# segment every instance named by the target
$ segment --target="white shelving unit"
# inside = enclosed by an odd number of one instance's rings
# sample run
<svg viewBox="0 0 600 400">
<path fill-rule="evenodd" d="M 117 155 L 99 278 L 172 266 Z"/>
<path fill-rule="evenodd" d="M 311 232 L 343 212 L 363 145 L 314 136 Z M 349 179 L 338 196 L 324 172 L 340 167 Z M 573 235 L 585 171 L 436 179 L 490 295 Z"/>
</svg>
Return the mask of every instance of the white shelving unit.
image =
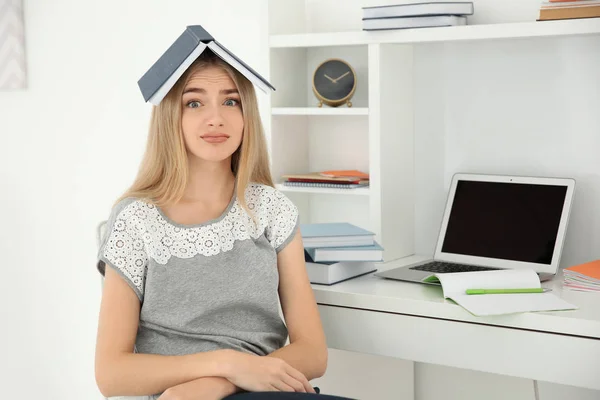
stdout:
<svg viewBox="0 0 600 400">
<path fill-rule="evenodd" d="M 510 23 L 440 28 L 374 32 L 355 31 L 316 33 L 309 32 L 304 0 L 282 2 L 276 0 L 269 2 L 269 78 L 278 90 L 267 100 L 270 116 L 266 124 L 274 178 L 300 209 L 302 222 L 322 222 L 347 221 L 374 231 L 384 248 L 386 261 L 413 254 L 415 250 L 415 97 L 415 74 L 413 61 L 416 46 L 438 43 L 594 35 L 600 34 L 600 19 Z M 311 84 L 312 73 L 323 60 L 334 57 L 345 59 L 353 66 L 357 74 L 357 88 L 352 101 L 354 107 L 318 108 Z M 322 171 L 326 169 L 358 169 L 370 173 L 371 180 L 370 189 L 343 190 L 287 187 L 280 184 L 282 174 Z M 438 108 L 431 112 L 444 112 Z"/>
<path fill-rule="evenodd" d="M 323 108 L 313 107 L 276 107 L 271 109 L 271 114 L 274 115 L 330 115 L 334 116 L 353 115 L 368 115 L 369 111 L 367 107 L 338 108 L 322 107 Z"/>
<path fill-rule="evenodd" d="M 340 46 L 394 43 L 392 44 L 415 44 L 443 42 L 504 39 L 534 38 L 539 37 L 563 37 L 596 34 L 600 33 L 600 19 L 591 18 L 559 21 L 541 21 L 513 23 L 503 23 L 484 25 L 472 25 L 431 29 L 394 30 L 367 32 L 363 31 L 291 34 L 270 35 L 269 48 L 282 48 Z"/>
<path fill-rule="evenodd" d="M 294 193 L 324 194 L 330 194 L 346 196 L 370 196 L 370 188 L 345 189 L 327 188 L 294 187 L 286 186 L 282 184 L 277 184 L 276 188 L 282 191 Z"/>
</svg>

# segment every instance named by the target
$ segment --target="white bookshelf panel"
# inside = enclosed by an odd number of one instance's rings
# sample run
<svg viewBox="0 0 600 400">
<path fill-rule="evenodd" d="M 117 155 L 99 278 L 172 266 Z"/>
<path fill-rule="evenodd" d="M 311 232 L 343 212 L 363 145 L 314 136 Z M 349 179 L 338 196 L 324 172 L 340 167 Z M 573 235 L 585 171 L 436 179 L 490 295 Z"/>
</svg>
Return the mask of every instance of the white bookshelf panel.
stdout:
<svg viewBox="0 0 600 400">
<path fill-rule="evenodd" d="M 369 111 L 368 107 L 349 107 L 343 106 L 341 107 L 276 107 L 271 110 L 272 115 L 312 115 L 317 116 L 328 115 L 332 116 L 357 115 L 368 115 Z"/>
<path fill-rule="evenodd" d="M 303 173 L 309 170 L 309 143 L 307 131 L 308 127 L 308 119 L 304 116 L 286 116 L 284 117 L 273 117 L 271 125 L 271 147 L 272 165 L 271 172 L 275 182 L 280 182 L 282 174 L 297 173 Z"/>
<path fill-rule="evenodd" d="M 283 35 L 270 35 L 269 44 L 271 48 L 292 48 L 299 47 L 306 48 L 330 46 L 353 46 L 376 43 L 418 44 L 423 43 L 489 40 L 546 37 L 563 37 L 589 35 L 600 35 L 600 18 L 590 18 L 555 21 L 539 21 L 507 23 L 499 23 L 462 26 L 366 32 L 361 30 L 341 32 L 311 33 Z"/>
<path fill-rule="evenodd" d="M 373 108 L 377 108 L 377 115 L 373 115 L 369 129 L 373 133 L 370 137 L 371 156 L 375 179 L 371 183 L 376 190 L 377 195 L 372 197 L 372 220 L 380 223 L 382 245 L 387 249 L 384 256 L 386 261 L 406 256 L 414 253 L 414 134 L 414 93 L 413 86 L 414 66 L 413 47 L 405 45 L 387 44 L 385 45 L 372 45 L 370 54 L 373 72 L 370 77 L 373 81 L 373 88 L 371 92 Z"/>
<path fill-rule="evenodd" d="M 276 188 L 284 192 L 289 192 L 311 194 L 332 194 L 344 196 L 369 196 L 370 192 L 369 188 L 342 189 L 338 188 L 326 188 L 304 187 L 294 187 L 286 186 L 282 184 L 276 184 Z"/>
<path fill-rule="evenodd" d="M 270 51 L 270 81 L 276 89 L 271 95 L 271 107 L 275 108 L 280 107 L 307 107 L 306 96 L 310 81 L 307 81 L 307 49 L 300 49 L 275 49 Z"/>
</svg>

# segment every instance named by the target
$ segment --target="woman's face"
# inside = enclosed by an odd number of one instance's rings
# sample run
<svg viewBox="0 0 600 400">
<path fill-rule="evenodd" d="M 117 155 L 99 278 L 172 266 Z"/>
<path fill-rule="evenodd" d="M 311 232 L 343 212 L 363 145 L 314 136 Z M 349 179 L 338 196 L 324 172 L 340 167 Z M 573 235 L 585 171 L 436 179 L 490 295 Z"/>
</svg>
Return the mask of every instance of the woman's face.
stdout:
<svg viewBox="0 0 600 400">
<path fill-rule="evenodd" d="M 185 144 L 189 155 L 205 161 L 218 162 L 228 160 L 241 144 L 244 124 L 240 98 L 237 88 L 231 78 L 222 68 L 211 66 L 194 73 L 186 86 L 182 98 L 182 126 Z"/>
</svg>

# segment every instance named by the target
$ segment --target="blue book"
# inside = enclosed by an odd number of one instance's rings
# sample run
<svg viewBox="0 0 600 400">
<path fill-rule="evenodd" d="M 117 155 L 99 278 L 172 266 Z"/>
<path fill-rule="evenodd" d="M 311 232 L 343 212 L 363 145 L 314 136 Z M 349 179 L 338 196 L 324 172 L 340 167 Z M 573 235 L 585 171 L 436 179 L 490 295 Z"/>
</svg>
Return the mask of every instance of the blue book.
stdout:
<svg viewBox="0 0 600 400">
<path fill-rule="evenodd" d="M 314 284 L 331 285 L 362 276 L 377 271 L 375 263 L 371 262 L 350 262 L 328 263 L 322 263 L 306 262 L 306 268 L 310 283 Z"/>
<path fill-rule="evenodd" d="M 301 224 L 300 228 L 304 246 L 306 248 L 338 247 L 359 246 L 369 246 L 374 245 L 374 233 L 349 223 L 315 223 L 313 224 Z"/>
<path fill-rule="evenodd" d="M 372 261 L 377 262 L 383 260 L 383 247 L 376 242 L 372 246 L 367 246 L 330 247 L 320 248 L 306 248 L 305 251 L 313 262 L 331 262 L 354 261 Z"/>
</svg>

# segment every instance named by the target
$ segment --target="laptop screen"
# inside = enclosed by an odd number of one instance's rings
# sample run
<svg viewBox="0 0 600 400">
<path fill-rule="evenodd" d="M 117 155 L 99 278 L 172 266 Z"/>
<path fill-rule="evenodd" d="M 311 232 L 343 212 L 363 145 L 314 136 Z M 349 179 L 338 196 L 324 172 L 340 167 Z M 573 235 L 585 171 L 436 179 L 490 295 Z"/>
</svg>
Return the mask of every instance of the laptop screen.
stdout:
<svg viewBox="0 0 600 400">
<path fill-rule="evenodd" d="M 442 246 L 442 252 L 464 255 L 551 265 L 567 191 L 567 186 L 521 183 L 511 183 L 461 180 L 457 182 L 455 194 Z"/>
</svg>

